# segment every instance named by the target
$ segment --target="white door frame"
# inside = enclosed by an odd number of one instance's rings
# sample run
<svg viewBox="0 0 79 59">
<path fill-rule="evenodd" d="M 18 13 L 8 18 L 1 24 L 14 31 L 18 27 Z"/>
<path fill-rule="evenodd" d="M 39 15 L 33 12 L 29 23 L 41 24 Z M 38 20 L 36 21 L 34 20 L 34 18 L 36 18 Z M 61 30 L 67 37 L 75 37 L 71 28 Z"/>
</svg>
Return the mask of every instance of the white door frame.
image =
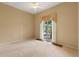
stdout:
<svg viewBox="0 0 79 59">
<path fill-rule="evenodd" d="M 52 42 L 56 43 L 56 25 L 55 21 L 51 20 L 52 22 Z M 43 25 L 44 21 L 43 20 L 40 24 L 40 40 L 41 38 L 44 42 L 45 40 L 44 41 L 43 31 Z"/>
</svg>

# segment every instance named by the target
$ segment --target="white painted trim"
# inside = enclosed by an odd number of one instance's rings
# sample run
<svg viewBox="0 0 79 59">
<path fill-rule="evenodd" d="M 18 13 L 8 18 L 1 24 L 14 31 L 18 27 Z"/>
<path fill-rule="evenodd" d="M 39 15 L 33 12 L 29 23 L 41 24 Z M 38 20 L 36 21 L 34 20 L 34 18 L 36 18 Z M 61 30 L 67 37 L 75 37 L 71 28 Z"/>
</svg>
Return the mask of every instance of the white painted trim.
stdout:
<svg viewBox="0 0 79 59">
<path fill-rule="evenodd" d="M 17 41 L 12 41 L 8 42 L 0 43 L 0 47 L 4 46 L 17 42 L 24 41 L 22 40 L 15 40 Z"/>
</svg>

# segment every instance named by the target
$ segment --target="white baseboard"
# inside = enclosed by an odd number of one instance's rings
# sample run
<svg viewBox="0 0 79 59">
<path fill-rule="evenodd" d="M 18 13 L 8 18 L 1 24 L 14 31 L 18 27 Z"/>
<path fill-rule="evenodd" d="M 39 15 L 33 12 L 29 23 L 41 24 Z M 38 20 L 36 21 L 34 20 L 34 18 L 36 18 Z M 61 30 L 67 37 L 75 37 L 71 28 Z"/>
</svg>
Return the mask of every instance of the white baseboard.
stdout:
<svg viewBox="0 0 79 59">
<path fill-rule="evenodd" d="M 16 44 L 14 43 L 25 41 L 34 40 L 36 38 L 29 38 L 27 39 L 19 39 L 7 42 L 0 43 L 0 48 L 2 46 L 6 46 L 12 44 Z"/>
<path fill-rule="evenodd" d="M 0 43 L 0 47 L 10 45 L 8 44 L 13 44 L 13 43 L 22 41 L 24 40 L 13 40 L 15 41 L 6 42 Z"/>
</svg>

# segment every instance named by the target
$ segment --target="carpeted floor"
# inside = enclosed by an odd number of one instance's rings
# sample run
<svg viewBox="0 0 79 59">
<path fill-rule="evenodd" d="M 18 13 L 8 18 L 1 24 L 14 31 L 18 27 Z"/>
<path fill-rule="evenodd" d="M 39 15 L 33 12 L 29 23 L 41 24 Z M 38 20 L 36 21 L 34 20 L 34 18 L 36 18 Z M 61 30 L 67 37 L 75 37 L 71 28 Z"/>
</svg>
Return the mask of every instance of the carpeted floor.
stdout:
<svg viewBox="0 0 79 59">
<path fill-rule="evenodd" d="M 67 57 L 65 56 L 70 57 L 72 57 L 77 55 L 75 50 L 70 48 L 66 48 L 64 47 L 62 48 L 54 45 L 48 42 L 43 42 L 36 40 L 28 40 L 30 41 L 25 41 L 12 43 L 2 46 L 0 46 L 0 56 L 3 57 Z"/>
</svg>

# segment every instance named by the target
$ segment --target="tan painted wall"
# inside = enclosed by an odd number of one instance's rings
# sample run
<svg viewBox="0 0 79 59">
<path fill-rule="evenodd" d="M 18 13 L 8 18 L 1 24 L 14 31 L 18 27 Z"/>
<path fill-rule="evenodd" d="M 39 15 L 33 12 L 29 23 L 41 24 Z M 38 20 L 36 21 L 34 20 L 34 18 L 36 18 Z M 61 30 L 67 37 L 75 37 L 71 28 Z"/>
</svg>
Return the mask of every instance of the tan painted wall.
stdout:
<svg viewBox="0 0 79 59">
<path fill-rule="evenodd" d="M 26 40 L 29 38 L 34 38 L 34 16 L 33 15 L 28 13 L 15 8 L 5 5 L 1 3 L 0 4 L 0 43 L 9 42 L 19 40 L 23 39 L 21 40 L 25 39 Z"/>
<path fill-rule="evenodd" d="M 79 2 L 78 4 L 78 57 L 79 55 Z"/>
<path fill-rule="evenodd" d="M 41 16 L 48 15 L 54 15 L 54 13 L 57 13 L 57 42 L 64 45 L 65 46 L 75 48 L 77 48 L 77 23 L 78 25 L 77 20 L 77 3 L 63 3 L 54 7 L 44 11 L 36 15 L 36 19 L 35 21 L 36 23 L 35 29 L 36 28 L 35 32 L 36 30 L 35 34 L 36 38 L 39 38 L 40 36 L 40 22 L 42 21 Z"/>
</svg>

